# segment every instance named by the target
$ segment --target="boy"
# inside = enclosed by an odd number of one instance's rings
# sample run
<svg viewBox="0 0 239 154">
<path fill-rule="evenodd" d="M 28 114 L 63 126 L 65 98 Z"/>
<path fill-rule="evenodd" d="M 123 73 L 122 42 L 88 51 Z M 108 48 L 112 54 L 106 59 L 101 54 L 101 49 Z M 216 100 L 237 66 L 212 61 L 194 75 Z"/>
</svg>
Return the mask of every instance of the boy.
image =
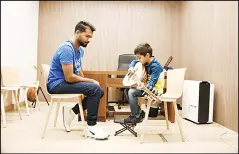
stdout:
<svg viewBox="0 0 239 154">
<path fill-rule="evenodd" d="M 141 43 L 135 48 L 134 52 L 135 56 L 136 54 L 137 60 L 133 60 L 129 66 L 129 71 L 133 69 L 133 68 L 136 64 L 138 62 L 142 63 L 146 70 L 147 76 L 151 76 L 148 79 L 149 81 L 146 86 L 147 87 L 154 87 L 156 83 L 157 82 L 161 72 L 163 71 L 163 67 L 161 65 L 153 56 L 153 52 L 151 46 L 147 43 Z M 139 105 L 138 104 L 138 97 L 142 97 L 143 90 L 135 89 L 136 87 L 136 85 L 131 87 L 128 91 L 128 101 L 130 105 L 131 114 L 128 118 L 124 119 L 124 122 L 127 123 L 139 123 L 143 121 L 145 115 L 144 111 L 141 110 Z"/>
</svg>

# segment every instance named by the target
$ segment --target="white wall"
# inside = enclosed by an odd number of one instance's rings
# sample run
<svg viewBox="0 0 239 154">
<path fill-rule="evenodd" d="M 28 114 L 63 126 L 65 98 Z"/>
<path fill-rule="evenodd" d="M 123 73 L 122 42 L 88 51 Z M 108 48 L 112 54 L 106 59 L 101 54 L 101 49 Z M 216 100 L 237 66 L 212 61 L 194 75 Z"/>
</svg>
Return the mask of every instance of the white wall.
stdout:
<svg viewBox="0 0 239 154">
<path fill-rule="evenodd" d="M 1 66 L 10 66 L 17 67 L 21 69 L 20 82 L 23 83 L 28 83 L 36 80 L 37 76 L 37 72 L 33 66 L 37 66 L 37 51 L 38 31 L 39 9 L 39 1 L 1 1 Z M 21 94 L 20 102 L 23 98 Z"/>
</svg>

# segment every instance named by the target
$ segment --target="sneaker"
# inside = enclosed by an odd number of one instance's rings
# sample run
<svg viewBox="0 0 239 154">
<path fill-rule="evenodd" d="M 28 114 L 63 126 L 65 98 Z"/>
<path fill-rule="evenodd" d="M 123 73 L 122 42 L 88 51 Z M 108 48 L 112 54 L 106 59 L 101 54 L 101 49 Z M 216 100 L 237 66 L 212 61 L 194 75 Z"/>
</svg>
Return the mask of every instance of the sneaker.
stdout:
<svg viewBox="0 0 239 154">
<path fill-rule="evenodd" d="M 137 123 L 137 119 L 136 116 L 134 116 L 130 115 L 128 118 L 124 119 L 124 123 L 129 123 L 133 124 Z"/>
<path fill-rule="evenodd" d="M 131 114 L 128 118 L 124 119 L 124 122 L 127 123 L 135 124 L 136 123 L 140 123 L 144 120 L 145 116 L 145 112 L 142 110 L 141 109 L 140 114 L 137 118 L 137 116 L 132 116 Z"/>
<path fill-rule="evenodd" d="M 75 116 L 75 114 L 71 108 L 63 106 L 62 113 L 63 111 L 63 123 L 66 131 L 69 132 L 71 131 L 70 125 Z"/>
<path fill-rule="evenodd" d="M 96 126 L 87 126 L 86 132 L 88 137 L 94 138 L 95 139 L 102 140 L 107 139 L 110 135 L 109 133 L 104 131 L 99 127 L 95 125 Z"/>
</svg>

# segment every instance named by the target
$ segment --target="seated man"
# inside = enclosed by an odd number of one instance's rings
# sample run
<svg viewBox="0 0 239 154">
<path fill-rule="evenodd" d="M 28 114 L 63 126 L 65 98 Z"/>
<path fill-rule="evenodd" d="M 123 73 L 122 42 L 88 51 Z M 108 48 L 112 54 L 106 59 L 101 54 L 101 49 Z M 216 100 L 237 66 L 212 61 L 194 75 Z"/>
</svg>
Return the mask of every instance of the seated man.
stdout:
<svg viewBox="0 0 239 154">
<path fill-rule="evenodd" d="M 84 21 L 80 21 L 75 27 L 74 36 L 71 40 L 68 40 L 62 43 L 57 49 L 55 53 L 51 62 L 50 69 L 47 86 L 48 90 L 51 94 L 84 94 L 86 97 L 82 100 L 83 106 L 83 110 L 87 109 L 87 132 L 87 136 L 99 139 L 104 139 L 109 137 L 109 133 L 104 131 L 97 126 L 98 111 L 100 99 L 103 97 L 104 93 L 103 89 L 100 86 L 99 82 L 93 79 L 85 78 L 82 69 L 82 60 L 84 53 L 84 47 L 86 47 L 89 42 L 89 39 L 92 38 L 95 28 L 89 23 Z M 78 102 L 73 108 L 63 107 L 63 123 L 65 128 L 67 132 L 71 131 L 70 125 L 75 116 L 80 114 Z"/>
</svg>

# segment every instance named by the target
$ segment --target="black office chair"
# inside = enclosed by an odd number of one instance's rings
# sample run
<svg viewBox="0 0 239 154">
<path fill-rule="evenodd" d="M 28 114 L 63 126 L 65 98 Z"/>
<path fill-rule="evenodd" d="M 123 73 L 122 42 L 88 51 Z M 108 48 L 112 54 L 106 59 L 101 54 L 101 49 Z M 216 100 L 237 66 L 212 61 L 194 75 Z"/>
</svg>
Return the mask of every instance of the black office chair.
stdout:
<svg viewBox="0 0 239 154">
<path fill-rule="evenodd" d="M 129 64 L 134 60 L 136 60 L 136 56 L 133 54 L 121 54 L 123 55 L 119 55 L 118 65 L 118 69 L 116 70 L 121 71 L 127 71 L 129 67 Z M 118 106 L 118 109 L 121 109 L 121 105 L 128 101 L 127 93 L 127 89 L 125 88 L 121 88 L 121 91 L 123 91 L 122 100 L 121 100 L 117 102 Z M 117 75 L 117 78 L 124 78 L 124 75 Z"/>
</svg>

